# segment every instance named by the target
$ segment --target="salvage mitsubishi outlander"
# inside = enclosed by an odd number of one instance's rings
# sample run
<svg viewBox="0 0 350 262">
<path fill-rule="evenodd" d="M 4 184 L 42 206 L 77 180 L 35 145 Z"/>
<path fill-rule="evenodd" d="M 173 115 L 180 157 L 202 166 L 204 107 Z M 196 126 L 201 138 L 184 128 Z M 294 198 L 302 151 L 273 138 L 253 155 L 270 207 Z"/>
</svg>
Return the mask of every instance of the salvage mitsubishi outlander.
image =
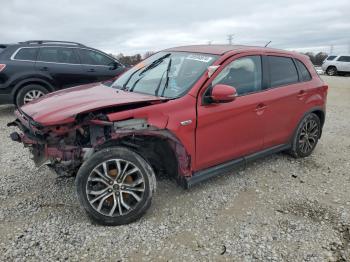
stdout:
<svg viewBox="0 0 350 262">
<path fill-rule="evenodd" d="M 324 122 L 328 86 L 319 78 L 307 56 L 292 52 L 262 47 L 222 45 L 198 45 L 172 48 L 157 53 L 135 66 L 120 77 L 111 86 L 92 84 L 74 87 L 48 94 L 15 110 L 16 120 L 8 124 L 22 130 L 11 134 L 11 138 L 29 148 L 37 166 L 47 165 L 59 174 L 76 175 L 76 188 L 79 201 L 91 219 L 103 225 L 119 225 L 129 223 L 141 217 L 150 206 L 156 187 L 156 177 L 161 173 L 177 180 L 179 184 L 187 188 L 216 175 L 223 174 L 237 166 L 269 154 L 284 151 L 295 157 L 306 157 L 312 153 L 321 135 Z"/>
</svg>

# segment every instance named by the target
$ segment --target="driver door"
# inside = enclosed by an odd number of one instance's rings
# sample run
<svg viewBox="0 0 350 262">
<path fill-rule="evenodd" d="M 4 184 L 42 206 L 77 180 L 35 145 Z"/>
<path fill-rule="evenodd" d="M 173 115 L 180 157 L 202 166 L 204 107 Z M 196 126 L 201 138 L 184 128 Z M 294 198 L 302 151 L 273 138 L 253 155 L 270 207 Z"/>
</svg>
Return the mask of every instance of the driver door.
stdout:
<svg viewBox="0 0 350 262">
<path fill-rule="evenodd" d="M 262 117 L 266 108 L 262 90 L 262 61 L 260 55 L 253 55 L 249 56 L 236 56 L 225 63 L 221 72 L 213 75 L 213 80 L 208 88 L 220 84 L 230 85 L 236 88 L 238 96 L 234 101 L 226 103 L 217 103 L 203 104 L 202 98 L 198 99 L 196 139 L 196 170 L 200 170 L 220 164 L 224 162 L 244 156 L 253 153 L 262 149 L 263 145 L 263 122 Z M 207 90 L 203 95 L 207 95 L 211 92 Z"/>
</svg>

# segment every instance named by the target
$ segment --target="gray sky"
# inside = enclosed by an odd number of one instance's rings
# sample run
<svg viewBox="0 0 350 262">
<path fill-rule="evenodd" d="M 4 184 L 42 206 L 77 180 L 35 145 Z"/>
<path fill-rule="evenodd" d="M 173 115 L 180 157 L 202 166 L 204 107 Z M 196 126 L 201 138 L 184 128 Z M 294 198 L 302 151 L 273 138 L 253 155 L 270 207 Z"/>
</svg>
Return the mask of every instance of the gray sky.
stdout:
<svg viewBox="0 0 350 262">
<path fill-rule="evenodd" d="M 6 43 L 34 39 L 47 39 L 76 41 L 108 52 L 129 54 L 142 53 L 149 50 L 157 50 L 178 45 L 197 44 L 207 44 L 209 40 L 214 44 L 227 43 L 227 34 L 234 34 L 233 42 L 239 44 L 262 45 L 272 39 L 271 47 L 303 51 L 330 51 L 330 45 L 334 45 L 334 53 L 350 52 L 350 0 L 324 0 L 312 1 L 302 0 L 270 1 L 246 0 L 242 1 L 224 0 L 213 0 L 209 1 L 201 0 L 150 0 L 146 1 L 128 0 L 54 0 L 1 0 L 0 9 L 0 43 Z"/>
</svg>

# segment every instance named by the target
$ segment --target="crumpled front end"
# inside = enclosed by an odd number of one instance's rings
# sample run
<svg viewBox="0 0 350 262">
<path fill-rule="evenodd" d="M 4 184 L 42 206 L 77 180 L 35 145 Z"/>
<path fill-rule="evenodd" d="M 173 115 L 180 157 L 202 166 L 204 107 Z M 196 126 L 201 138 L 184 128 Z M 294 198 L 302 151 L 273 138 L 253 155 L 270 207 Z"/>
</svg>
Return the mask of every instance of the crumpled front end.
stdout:
<svg viewBox="0 0 350 262">
<path fill-rule="evenodd" d="M 14 132 L 11 135 L 12 140 L 21 143 L 30 150 L 33 155 L 33 160 L 37 166 L 47 165 L 56 171 L 60 175 L 71 175 L 75 174 L 83 162 L 95 152 L 107 146 L 123 146 L 131 148 L 136 151 L 148 161 L 156 171 L 169 173 L 173 176 L 178 177 L 187 176 L 191 176 L 190 163 L 190 158 L 181 142 L 168 130 L 164 128 L 160 128 L 150 124 L 146 118 L 133 118 L 127 117 L 122 120 L 116 121 L 109 121 L 106 112 L 92 112 L 77 116 L 75 121 L 68 124 L 44 126 L 36 122 L 24 112 L 19 109 L 15 111 L 17 119 L 7 125 L 10 126 L 17 126 L 21 131 L 21 133 Z"/>
<path fill-rule="evenodd" d="M 82 146 L 76 143 L 77 136 L 77 132 L 79 132 L 79 126 L 74 125 L 74 124 L 62 126 L 53 126 L 45 127 L 33 120 L 22 111 L 19 109 L 15 111 L 16 119 L 15 121 L 8 123 L 8 126 L 14 126 L 20 129 L 20 133 L 14 131 L 10 136 L 13 141 L 19 142 L 29 149 L 33 156 L 34 163 L 39 167 L 46 164 L 47 165 L 54 168 L 57 173 L 62 174 L 68 174 L 77 169 L 80 165 L 84 157 L 89 148 L 84 149 Z"/>
</svg>

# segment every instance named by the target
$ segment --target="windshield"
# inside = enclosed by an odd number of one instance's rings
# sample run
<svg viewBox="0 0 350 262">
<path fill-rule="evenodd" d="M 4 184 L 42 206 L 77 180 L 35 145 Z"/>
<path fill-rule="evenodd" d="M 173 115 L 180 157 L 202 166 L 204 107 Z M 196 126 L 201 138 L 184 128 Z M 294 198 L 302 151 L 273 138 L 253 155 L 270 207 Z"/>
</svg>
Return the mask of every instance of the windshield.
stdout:
<svg viewBox="0 0 350 262">
<path fill-rule="evenodd" d="M 212 63 L 216 60 L 217 56 L 205 54 L 182 52 L 159 52 L 141 62 L 125 73 L 113 83 L 112 87 L 129 91 L 170 98 L 176 98 L 184 95 L 203 74 Z"/>
</svg>

